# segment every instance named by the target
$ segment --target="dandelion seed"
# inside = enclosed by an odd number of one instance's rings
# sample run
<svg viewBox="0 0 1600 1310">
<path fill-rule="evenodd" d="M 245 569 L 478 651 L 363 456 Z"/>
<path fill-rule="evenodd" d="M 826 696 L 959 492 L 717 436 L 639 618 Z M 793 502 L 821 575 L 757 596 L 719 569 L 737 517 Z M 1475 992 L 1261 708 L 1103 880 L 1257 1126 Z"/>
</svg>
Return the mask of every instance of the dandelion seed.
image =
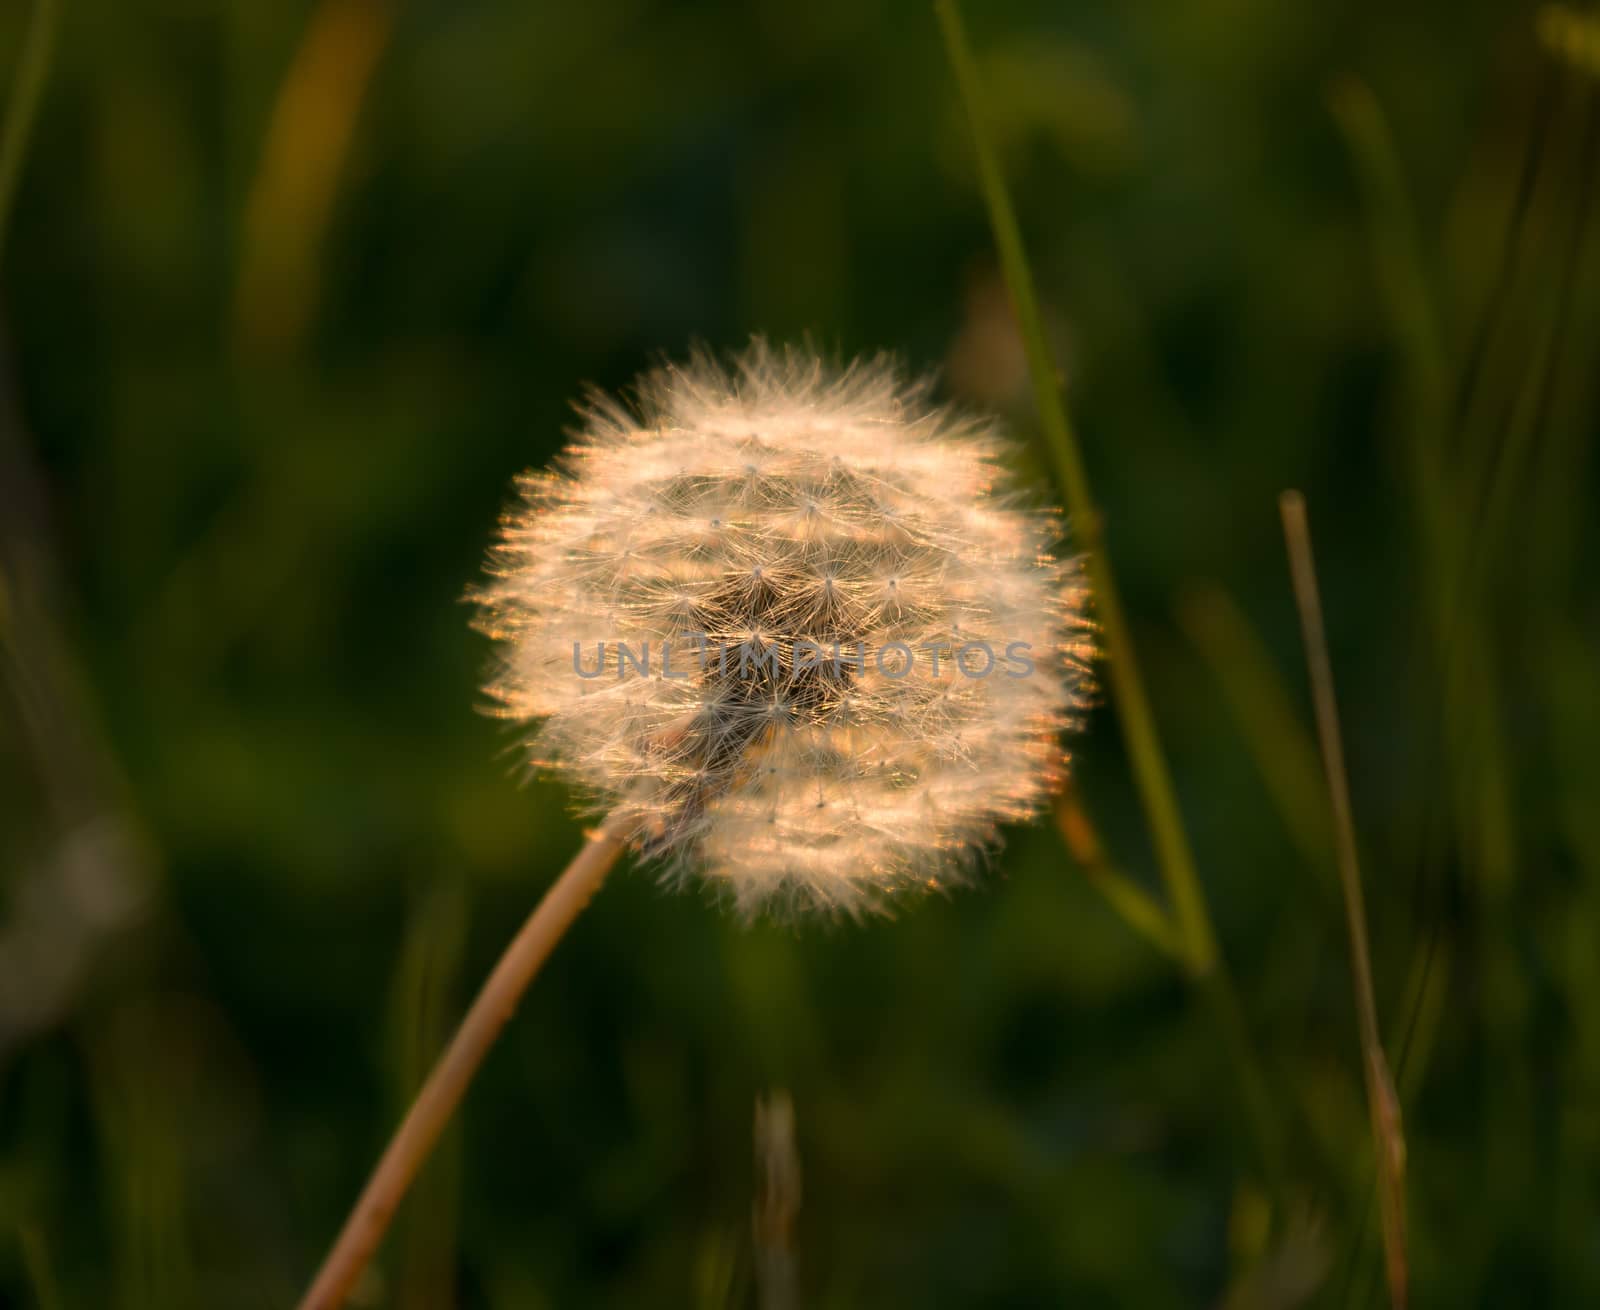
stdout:
<svg viewBox="0 0 1600 1310">
<path fill-rule="evenodd" d="M 504 717 L 529 724 L 528 758 L 546 760 L 612 817 L 609 826 L 677 878 L 702 877 L 749 912 L 778 903 L 854 913 L 882 906 L 895 890 L 942 887 L 962 877 L 1002 823 L 1031 818 L 1061 781 L 1067 762 L 1059 737 L 1083 704 L 1088 646 L 1083 587 L 1075 566 L 1051 556 L 1058 518 L 1027 506 L 1007 480 L 1007 441 L 993 425 L 939 408 L 883 358 L 832 371 L 802 351 L 775 352 L 758 341 L 724 368 L 706 355 L 641 379 L 636 410 L 597 397 L 555 474 L 523 478 L 524 504 L 505 521 L 488 584 L 477 593 L 480 628 L 502 641 L 502 663 L 489 689 Z M 604 677 L 593 677 L 588 662 L 605 642 Z M 614 656 L 667 649 L 671 661 Z M 574 676 L 576 650 L 584 652 L 585 676 Z"/>
</svg>

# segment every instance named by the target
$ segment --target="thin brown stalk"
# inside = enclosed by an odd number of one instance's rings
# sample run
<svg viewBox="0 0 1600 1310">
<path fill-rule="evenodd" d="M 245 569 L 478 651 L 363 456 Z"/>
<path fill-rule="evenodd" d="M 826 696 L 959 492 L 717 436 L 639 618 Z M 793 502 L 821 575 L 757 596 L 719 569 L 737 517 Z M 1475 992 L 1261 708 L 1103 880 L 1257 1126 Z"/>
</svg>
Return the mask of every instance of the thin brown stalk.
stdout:
<svg viewBox="0 0 1600 1310">
<path fill-rule="evenodd" d="M 1280 498 L 1280 508 L 1305 645 L 1311 688 L 1333 814 L 1338 871 L 1345 903 L 1359 1031 L 1377 1169 L 1379 1202 L 1390 1300 L 1396 1310 L 1406 1307 L 1408 1295 L 1404 1190 L 1405 1148 L 1399 1101 L 1381 1042 L 1372 977 L 1364 902 L 1335 693 L 1304 500 L 1299 491 L 1285 491 Z"/>
<path fill-rule="evenodd" d="M 510 1018 L 527 987 L 574 919 L 585 907 L 620 854 L 623 846 L 604 827 L 595 832 L 548 891 L 501 957 L 395 1133 L 312 1284 L 299 1305 L 299 1310 L 337 1310 L 376 1250 L 402 1198 L 456 1110 L 487 1053 Z"/>
</svg>

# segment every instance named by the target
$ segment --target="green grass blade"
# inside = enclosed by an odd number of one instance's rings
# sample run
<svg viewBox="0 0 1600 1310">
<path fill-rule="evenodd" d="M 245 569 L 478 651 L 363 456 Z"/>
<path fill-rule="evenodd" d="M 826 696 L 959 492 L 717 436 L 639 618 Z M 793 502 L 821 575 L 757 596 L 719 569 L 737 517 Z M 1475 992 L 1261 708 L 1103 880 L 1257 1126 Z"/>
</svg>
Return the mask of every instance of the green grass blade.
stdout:
<svg viewBox="0 0 1600 1310">
<path fill-rule="evenodd" d="M 1061 396 L 1060 381 L 1047 346 L 1021 234 L 992 141 L 980 79 L 954 0 L 936 0 L 935 9 L 972 131 L 981 182 L 1004 275 L 1024 343 L 1038 416 L 1064 491 L 1076 541 L 1084 555 L 1103 637 L 1109 681 L 1145 817 L 1153 839 L 1185 967 L 1207 1000 L 1224 1039 L 1269 1180 L 1276 1191 L 1282 1176 L 1282 1141 L 1276 1113 L 1251 1042 L 1228 970 L 1223 963 L 1132 643 L 1081 454 Z"/>
<path fill-rule="evenodd" d="M 1020 231 L 993 146 L 976 66 L 953 0 L 939 0 L 935 7 L 971 125 L 980 175 L 1002 267 L 1027 354 L 1034 398 L 1042 428 L 1061 481 L 1076 540 L 1084 554 L 1105 645 L 1109 679 L 1139 792 L 1184 949 L 1185 964 L 1197 977 L 1209 973 L 1217 964 L 1216 939 L 1133 648 L 1078 444 L 1061 398 L 1059 378 L 1047 346 Z"/>
<path fill-rule="evenodd" d="M 1069 852 L 1084 876 L 1128 924 L 1164 953 L 1183 963 L 1183 947 L 1169 914 L 1141 887 L 1109 861 L 1095 829 L 1070 789 L 1056 809 L 1056 822 Z"/>
</svg>

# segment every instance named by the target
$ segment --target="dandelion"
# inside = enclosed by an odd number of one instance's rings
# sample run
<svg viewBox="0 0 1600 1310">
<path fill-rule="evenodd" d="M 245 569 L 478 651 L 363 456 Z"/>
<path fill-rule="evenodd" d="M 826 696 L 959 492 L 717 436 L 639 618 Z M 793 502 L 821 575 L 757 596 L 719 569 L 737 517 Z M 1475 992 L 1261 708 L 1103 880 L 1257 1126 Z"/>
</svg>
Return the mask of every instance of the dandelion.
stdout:
<svg viewBox="0 0 1600 1310">
<path fill-rule="evenodd" d="M 835 370 L 800 352 L 775 353 L 758 341 L 725 368 L 706 356 L 643 378 L 634 409 L 598 396 L 584 409 L 585 427 L 553 472 L 523 478 L 524 505 L 505 519 L 488 583 L 475 594 L 479 625 L 500 642 L 501 662 L 489 689 L 500 714 L 527 727 L 528 761 L 572 780 L 605 819 L 512 941 L 390 1143 L 300 1307 L 337 1308 L 376 1248 L 392 1213 L 532 977 L 628 844 L 681 880 L 700 876 L 747 912 L 777 904 L 847 913 L 882 908 L 896 891 L 951 885 L 994 843 L 999 824 L 1033 816 L 1066 774 L 1061 735 L 1084 701 L 1088 637 L 1077 567 L 1050 554 L 1058 520 L 1025 503 L 1006 472 L 1007 442 L 992 424 L 939 408 L 883 358 Z"/>
<path fill-rule="evenodd" d="M 1050 555 L 1057 519 L 1023 505 L 1004 467 L 1009 445 L 992 423 L 939 408 L 883 358 L 834 371 L 801 351 L 776 352 L 758 341 L 725 368 L 707 356 L 645 376 L 632 409 L 600 396 L 584 408 L 585 427 L 554 470 L 522 479 L 523 506 L 507 517 L 493 561 L 494 581 L 478 594 L 481 627 L 502 642 L 502 662 L 490 688 L 500 714 L 529 726 L 529 760 L 575 782 L 622 836 L 678 879 L 701 876 L 748 912 L 775 905 L 849 912 L 881 907 L 899 889 L 943 886 L 963 875 L 1002 823 L 1030 818 L 1055 789 L 1066 762 L 1059 737 L 1082 702 L 1086 642 L 1083 589 L 1074 567 Z"/>
</svg>

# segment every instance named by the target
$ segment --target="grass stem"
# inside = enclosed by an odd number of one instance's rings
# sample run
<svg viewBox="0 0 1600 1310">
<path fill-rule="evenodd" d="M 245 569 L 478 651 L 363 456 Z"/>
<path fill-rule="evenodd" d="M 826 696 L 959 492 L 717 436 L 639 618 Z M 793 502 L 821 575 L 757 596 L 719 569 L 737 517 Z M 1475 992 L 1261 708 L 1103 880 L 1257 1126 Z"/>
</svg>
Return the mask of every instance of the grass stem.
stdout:
<svg viewBox="0 0 1600 1310">
<path fill-rule="evenodd" d="M 1365 908 L 1336 700 L 1304 499 L 1298 491 L 1286 491 L 1279 500 L 1296 598 L 1300 614 L 1314 705 L 1334 821 L 1337 866 L 1345 904 L 1359 1033 L 1378 1174 L 1379 1202 L 1391 1305 L 1400 1310 L 1407 1304 L 1404 1184 L 1405 1150 L 1399 1103 L 1381 1041 L 1372 977 Z"/>
<path fill-rule="evenodd" d="M 1264 1167 L 1276 1186 L 1281 1176 L 1281 1141 L 1276 1119 L 1216 937 L 1137 660 L 1104 539 L 1102 517 L 1094 501 L 1079 445 L 1062 399 L 1060 379 L 1047 344 L 1022 237 L 995 150 L 977 68 L 955 0 L 936 0 L 935 9 L 972 132 L 980 179 L 1003 272 L 1025 348 L 1037 413 L 1063 488 L 1075 541 L 1083 554 L 1105 649 L 1108 676 L 1142 808 L 1153 839 L 1166 892 L 1183 968 L 1213 1001 L 1257 1136 Z M 1129 897 L 1111 901 L 1126 914 Z"/>
<path fill-rule="evenodd" d="M 1169 915 L 1146 891 L 1110 862 L 1105 853 L 1097 832 L 1070 786 L 1055 810 L 1057 826 L 1070 853 L 1086 879 L 1127 923 L 1165 954 L 1181 963 L 1183 959 L 1182 945 Z"/>
<path fill-rule="evenodd" d="M 954 0 L 938 0 L 935 7 L 971 125 L 980 175 L 1002 267 L 1027 354 L 1037 413 L 1061 480 L 1076 541 L 1083 552 L 1106 651 L 1106 665 L 1143 808 L 1152 833 L 1189 971 L 1204 977 L 1218 962 L 1215 937 L 1134 651 L 1115 580 L 1104 548 L 1102 518 L 1093 500 L 1079 446 L 1061 398 L 1059 378 L 1047 345 L 1020 231 L 993 146 L 977 69 Z"/>
</svg>

